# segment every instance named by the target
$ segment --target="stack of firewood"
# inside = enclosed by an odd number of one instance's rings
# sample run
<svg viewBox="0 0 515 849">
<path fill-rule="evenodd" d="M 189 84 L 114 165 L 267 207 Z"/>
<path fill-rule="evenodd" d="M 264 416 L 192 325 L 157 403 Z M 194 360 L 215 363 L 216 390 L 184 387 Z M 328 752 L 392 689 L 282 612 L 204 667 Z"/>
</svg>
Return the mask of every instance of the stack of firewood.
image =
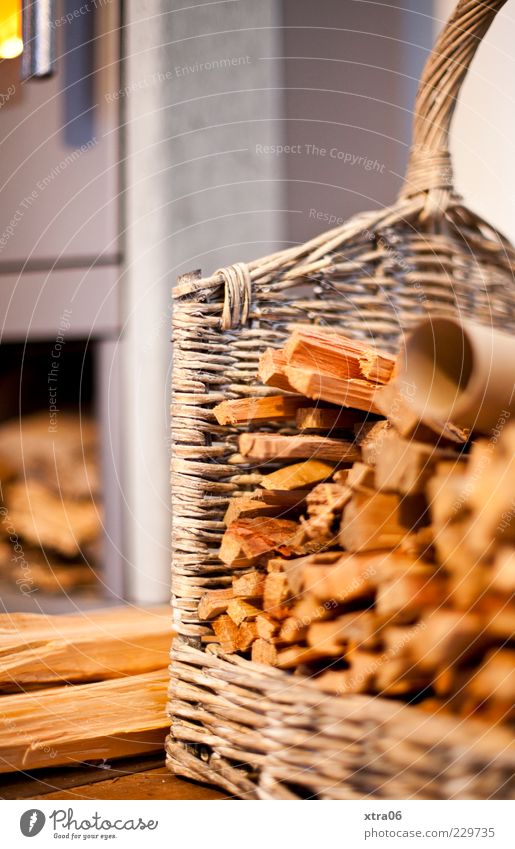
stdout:
<svg viewBox="0 0 515 849">
<path fill-rule="evenodd" d="M 56 423 L 50 421 L 48 414 L 42 413 L 11 420 L 0 425 L 0 476 L 1 498 L 0 527 L 0 573 L 3 578 L 14 584 L 23 592 L 62 592 L 81 586 L 90 586 L 96 579 L 94 568 L 99 559 L 97 550 L 101 533 L 100 488 L 95 425 L 91 419 L 61 412 Z"/>
<path fill-rule="evenodd" d="M 266 350 L 258 372 L 263 383 L 291 394 L 222 402 L 214 411 L 218 422 L 246 428 L 239 438 L 240 458 L 257 464 L 252 476 L 258 487 L 231 500 L 219 557 L 234 573 L 231 587 L 208 591 L 199 601 L 199 619 L 211 623 L 213 634 L 205 637 L 208 651 L 214 642 L 226 653 L 240 652 L 254 661 L 304 673 L 323 689 L 333 693 L 369 693 L 419 702 L 433 710 L 445 706 L 464 715 L 476 712 L 495 721 L 512 719 L 515 694 L 514 604 L 515 574 L 515 488 L 513 480 L 515 425 L 494 438 L 474 441 L 452 424 L 415 421 L 392 377 L 395 359 L 337 334 L 312 329 L 295 331 L 283 350 Z M 271 421 L 285 425 L 280 433 L 262 432 Z"/>
</svg>

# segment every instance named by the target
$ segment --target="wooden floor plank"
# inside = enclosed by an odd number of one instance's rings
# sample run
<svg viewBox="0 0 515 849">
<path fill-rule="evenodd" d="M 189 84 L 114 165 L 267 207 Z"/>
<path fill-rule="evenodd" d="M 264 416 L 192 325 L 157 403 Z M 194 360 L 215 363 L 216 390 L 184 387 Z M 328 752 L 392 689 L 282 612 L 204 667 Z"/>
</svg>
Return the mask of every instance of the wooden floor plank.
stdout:
<svg viewBox="0 0 515 849">
<path fill-rule="evenodd" d="M 214 788 L 205 786 L 173 776 L 163 765 L 160 768 L 134 774 L 111 778 L 104 781 L 33 797 L 34 799 L 75 800 L 85 799 L 102 800 L 220 800 L 229 798 Z"/>
</svg>

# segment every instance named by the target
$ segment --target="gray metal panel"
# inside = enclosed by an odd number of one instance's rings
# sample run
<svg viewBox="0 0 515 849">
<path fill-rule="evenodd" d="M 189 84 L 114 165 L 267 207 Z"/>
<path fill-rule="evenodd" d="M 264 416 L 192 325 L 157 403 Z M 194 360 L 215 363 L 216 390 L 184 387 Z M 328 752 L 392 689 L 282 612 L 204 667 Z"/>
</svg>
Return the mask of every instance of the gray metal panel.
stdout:
<svg viewBox="0 0 515 849">
<path fill-rule="evenodd" d="M 124 105 L 126 121 L 127 193 L 126 285 L 124 293 L 126 379 L 125 384 L 126 487 L 128 517 L 127 540 L 131 571 L 130 597 L 142 603 L 169 598 L 170 548 L 168 428 L 170 345 L 170 290 L 179 272 L 202 266 L 206 274 L 220 265 L 266 253 L 281 245 L 282 186 L 276 161 L 254 155 L 254 141 L 271 139 L 270 125 L 278 118 L 280 83 L 275 62 L 265 59 L 280 52 L 276 16 L 281 5 L 273 0 L 186 4 L 179 2 L 128 0 L 126 7 Z"/>
<path fill-rule="evenodd" d="M 375 2 L 341 2 L 337 0 L 284 0 L 284 65 L 286 141 L 293 151 L 279 156 L 288 182 L 288 207 L 295 211 L 289 215 L 289 235 L 294 242 L 301 242 L 338 224 L 359 211 L 383 207 L 394 202 L 402 182 L 411 135 L 412 109 L 420 74 L 432 42 L 431 4 L 424 0 L 407 0 L 403 3 Z"/>
<path fill-rule="evenodd" d="M 64 314 L 69 328 L 66 332 L 68 338 L 93 338 L 117 335 L 120 327 L 119 301 L 120 271 L 115 265 L 88 269 L 65 269 L 17 274 L 0 274 L 0 342 L 51 339 L 57 335 Z"/>
<path fill-rule="evenodd" d="M 58 2 L 53 29 L 57 43 L 56 74 L 49 78 L 20 82 L 20 60 L 3 61 L 0 65 L 0 143 L 0 188 L 3 212 L 0 217 L 0 265 L 58 259 L 62 257 L 115 258 L 118 253 L 118 145 L 119 101 L 111 96 L 119 90 L 119 59 L 118 2 L 64 4 Z M 75 8 L 83 11 L 71 21 L 62 16 Z"/>
</svg>

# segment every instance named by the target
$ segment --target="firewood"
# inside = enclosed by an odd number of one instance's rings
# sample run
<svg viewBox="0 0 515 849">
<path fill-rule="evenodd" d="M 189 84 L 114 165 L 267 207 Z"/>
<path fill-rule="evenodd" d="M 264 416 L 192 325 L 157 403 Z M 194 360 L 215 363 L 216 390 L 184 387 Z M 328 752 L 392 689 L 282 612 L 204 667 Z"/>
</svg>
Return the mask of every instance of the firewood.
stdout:
<svg viewBox="0 0 515 849">
<path fill-rule="evenodd" d="M 349 379 L 356 378 L 367 378 L 372 381 L 386 383 L 390 379 L 395 362 L 395 357 L 381 352 L 357 340 L 353 340 L 333 331 L 321 330 L 313 326 L 294 330 L 284 348 L 284 353 L 289 364 L 293 366 L 313 368 Z"/>
<path fill-rule="evenodd" d="M 372 424 L 368 422 L 360 426 L 355 429 L 356 441 L 361 450 L 363 464 L 364 463 L 374 468 L 377 457 L 381 451 L 386 434 L 390 431 L 391 425 L 385 419 Z"/>
<path fill-rule="evenodd" d="M 272 572 L 266 575 L 264 588 L 263 605 L 264 611 L 273 615 L 275 611 L 282 608 L 291 597 L 291 592 L 287 575 L 282 572 Z"/>
<path fill-rule="evenodd" d="M 490 573 L 490 585 L 493 591 L 497 591 L 509 597 L 515 593 L 515 549 L 507 547 L 498 550 L 497 554 Z"/>
<path fill-rule="evenodd" d="M 301 525 L 298 534 L 300 539 L 305 540 L 320 541 L 320 547 L 333 545 L 337 535 L 343 509 L 352 496 L 351 488 L 335 483 L 327 483 L 316 486 L 306 499 L 308 515 L 308 520 L 301 519 Z"/>
<path fill-rule="evenodd" d="M 392 548 L 399 544 L 406 534 L 417 531 L 424 520 L 425 502 L 414 496 L 402 498 L 396 495 L 363 490 L 353 493 L 352 497 L 344 509 L 339 539 L 343 548 L 354 552 Z"/>
<path fill-rule="evenodd" d="M 276 666 L 278 661 L 278 654 L 274 645 L 266 640 L 258 637 L 252 645 L 251 654 L 251 658 L 253 662 L 267 665 Z"/>
<path fill-rule="evenodd" d="M 397 633 L 408 629 L 385 629 L 384 634 L 385 643 L 392 653 L 396 651 L 396 644 L 401 645 L 419 669 L 433 673 L 457 663 L 464 664 L 474 657 L 488 645 L 488 636 L 484 627 L 484 620 L 476 614 L 437 608 L 425 614 L 418 627 L 413 627 L 408 639 L 403 639 L 403 635 Z"/>
<path fill-rule="evenodd" d="M 332 611 L 338 605 L 332 600 L 326 602 L 317 600 L 314 594 L 307 594 L 299 598 L 289 612 L 287 619 L 294 617 L 302 628 L 307 628 L 311 623 L 328 619 Z"/>
<path fill-rule="evenodd" d="M 440 449 L 433 446 L 411 440 L 402 439 L 395 431 L 385 433 L 381 448 L 377 455 L 375 466 L 375 485 L 377 489 L 405 494 L 424 492 L 428 481 L 439 462 L 446 460 L 460 464 L 460 457 L 449 450 Z"/>
<path fill-rule="evenodd" d="M 270 641 L 276 634 L 279 628 L 279 623 L 272 618 L 268 613 L 261 612 L 257 615 L 255 621 L 256 623 L 257 637 Z"/>
<path fill-rule="evenodd" d="M 260 609 L 241 598 L 234 598 L 228 603 L 227 610 L 227 614 L 237 626 L 241 625 L 244 620 L 255 619 L 260 612 Z"/>
<path fill-rule="evenodd" d="M 236 651 L 238 646 L 238 635 L 239 631 L 238 627 L 232 619 L 227 615 L 222 615 L 212 622 L 213 631 L 218 638 L 222 650 L 227 653 L 232 653 Z"/>
<path fill-rule="evenodd" d="M 64 616 L 50 616 L 35 614 L 0 614 L 0 691 L 39 688 L 57 684 L 90 682 L 137 674 L 166 667 L 172 634 L 171 615 L 167 606 L 153 609 L 121 608 Z"/>
<path fill-rule="evenodd" d="M 302 407 L 297 410 L 296 417 L 296 424 L 299 430 L 316 430 L 329 431 L 337 429 L 352 430 L 357 422 L 363 421 L 363 414 L 357 411 L 338 407 L 325 407 L 318 406 L 314 407 Z"/>
<path fill-rule="evenodd" d="M 277 434 L 259 433 L 247 433 L 241 435 L 239 439 L 239 448 L 242 455 L 250 459 L 264 461 L 278 459 L 286 460 L 291 459 L 309 459 L 326 460 L 336 462 L 353 462 L 360 459 L 360 450 L 350 442 L 327 437 L 312 435 L 301 435 L 289 436 Z"/>
<path fill-rule="evenodd" d="M 219 425 L 236 424 L 242 424 L 256 422 L 265 422 L 280 420 L 294 420 L 299 407 L 306 404 L 306 399 L 295 395 L 279 395 L 275 396 L 252 397 L 221 402 L 212 410 Z"/>
<path fill-rule="evenodd" d="M 288 559 L 273 559 L 268 562 L 267 566 L 267 570 L 271 572 L 282 572 L 286 575 L 290 592 L 292 596 L 296 596 L 300 594 L 303 588 L 303 571 L 306 566 L 313 565 L 326 565 L 334 563 L 341 557 L 341 552 L 319 552 L 305 556 Z"/>
<path fill-rule="evenodd" d="M 278 636 L 278 642 L 282 644 L 287 643 L 297 643 L 304 639 L 307 631 L 307 625 L 302 622 L 297 616 L 290 616 L 285 619 L 280 628 Z"/>
<path fill-rule="evenodd" d="M 383 556 L 364 554 L 350 554 L 340 553 L 338 560 L 333 564 L 308 564 L 304 566 L 302 579 L 304 592 L 309 592 L 317 602 L 326 602 L 333 603 L 335 607 L 348 603 L 353 603 L 359 600 L 367 603 L 373 599 L 378 578 L 378 570 L 383 564 Z"/>
<path fill-rule="evenodd" d="M 234 578 L 232 587 L 233 593 L 235 597 L 241 597 L 247 599 L 259 599 L 263 597 L 265 576 L 262 572 L 252 571 Z"/>
<path fill-rule="evenodd" d="M 428 562 L 435 562 L 434 539 L 434 529 L 430 526 L 425 526 L 414 532 L 410 533 L 403 538 L 396 549 L 399 553 L 410 557 L 414 559 L 422 559 Z"/>
<path fill-rule="evenodd" d="M 415 668 L 409 658 L 399 656 L 389 659 L 386 663 L 378 665 L 374 675 L 374 689 L 379 695 L 395 697 L 412 695 L 424 691 L 431 682 L 431 677 L 422 670 Z"/>
<path fill-rule="evenodd" d="M 331 476 L 334 471 L 334 466 L 318 460 L 313 459 L 298 463 L 284 467 L 263 477 L 260 485 L 268 490 L 294 490 L 303 489 L 311 485 L 319 482 Z"/>
<path fill-rule="evenodd" d="M 375 487 L 375 473 L 373 468 L 362 462 L 357 462 L 348 470 L 346 480 L 347 486 L 354 490 L 364 487 L 368 489 Z"/>
<path fill-rule="evenodd" d="M 277 653 L 277 667 L 284 669 L 292 669 L 301 665 L 321 660 L 327 657 L 327 653 L 316 648 L 299 646 L 291 646 L 281 650 Z"/>
<path fill-rule="evenodd" d="M 258 375 L 262 383 L 267 386 L 271 386 L 287 392 L 291 392 L 295 393 L 295 391 L 289 382 L 285 374 L 284 370 L 286 366 L 286 359 L 283 351 L 271 348 L 267 348 L 261 356 L 259 362 Z"/>
<path fill-rule="evenodd" d="M 410 395 L 413 391 L 413 387 L 393 380 L 378 390 L 374 399 L 379 412 L 386 416 L 398 434 L 407 439 L 413 438 L 421 442 L 461 445 L 465 443 L 469 436 L 468 430 L 459 427 L 449 422 L 438 421 L 426 416 L 423 423 L 413 409 L 410 400 Z"/>
<path fill-rule="evenodd" d="M 87 761 L 109 762 L 117 758 L 129 757 L 162 750 L 169 725 L 166 709 L 168 670 L 164 667 L 155 671 L 91 684 L 53 687 L 35 692 L 3 696 L 2 701 L 2 722 L 0 728 L 0 773 L 31 770 L 37 768 L 63 766 L 78 766 Z"/>
<path fill-rule="evenodd" d="M 340 406 L 377 414 L 382 414 L 375 400 L 378 384 L 362 379 L 347 379 L 313 369 L 302 369 L 287 365 L 284 369 L 284 374 L 290 386 L 295 391 L 314 400 L 326 401 Z"/>
<path fill-rule="evenodd" d="M 274 505 L 267 503 L 260 499 L 243 496 L 231 500 L 224 517 L 224 523 L 227 527 L 239 519 L 244 519 L 264 517 L 268 517 L 273 518 L 282 516 L 288 510 L 282 505 Z"/>
<path fill-rule="evenodd" d="M 255 620 L 251 620 L 247 621 L 243 621 L 239 627 L 237 639 L 237 650 L 245 652 L 249 649 L 258 636 L 257 625 Z"/>
<path fill-rule="evenodd" d="M 424 612 L 438 607 L 446 596 L 446 577 L 434 570 L 433 566 L 416 562 L 410 569 L 390 580 L 381 581 L 378 586 L 375 603 L 376 612 L 382 618 L 391 622 L 408 623 L 415 621 Z"/>
<path fill-rule="evenodd" d="M 498 717 L 508 719 L 512 718 L 515 712 L 515 649 L 510 649 L 492 650 L 486 657 L 484 662 L 478 670 L 473 674 L 467 687 L 467 694 L 477 706 L 493 702 L 500 708 Z"/>
<path fill-rule="evenodd" d="M 272 554 L 276 551 L 288 546 L 294 536 L 297 529 L 297 523 L 288 520 L 259 518 L 239 520 L 231 524 L 224 534 L 220 550 L 220 557 L 223 562 L 235 568 L 242 568 L 256 565 L 263 556 Z"/>
<path fill-rule="evenodd" d="M 268 505 L 280 507 L 285 510 L 290 510 L 303 509 L 305 500 L 310 491 L 309 489 L 285 490 L 271 490 L 263 489 L 259 491 L 259 498 Z"/>
<path fill-rule="evenodd" d="M 99 509 L 90 498 L 79 501 L 70 500 L 64 501 L 61 495 L 56 494 L 35 478 L 10 484 L 7 488 L 6 501 L 9 512 L 9 517 L 18 534 L 34 545 L 57 551 L 65 556 L 73 557 L 79 554 L 83 545 L 93 541 L 98 537 L 101 525 Z"/>
<path fill-rule="evenodd" d="M 372 650 L 377 648 L 381 637 L 379 621 L 371 611 L 359 611 L 339 616 L 331 621 L 315 623 L 310 626 L 307 633 L 307 643 L 312 646 L 321 648 L 327 642 L 340 646 L 340 651 L 344 645 L 352 650 Z"/>
<path fill-rule="evenodd" d="M 200 620 L 207 621 L 226 613 L 229 602 L 234 596 L 233 588 L 224 588 L 226 589 L 211 590 L 202 595 L 198 605 L 198 616 Z"/>
</svg>

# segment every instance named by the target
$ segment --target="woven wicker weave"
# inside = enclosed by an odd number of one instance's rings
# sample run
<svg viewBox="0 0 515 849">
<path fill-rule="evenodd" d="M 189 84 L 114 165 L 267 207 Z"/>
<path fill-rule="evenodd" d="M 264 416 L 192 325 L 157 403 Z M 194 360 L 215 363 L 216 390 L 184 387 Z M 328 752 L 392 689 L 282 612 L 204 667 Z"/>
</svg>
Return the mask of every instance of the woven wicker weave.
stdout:
<svg viewBox="0 0 515 849">
<path fill-rule="evenodd" d="M 359 215 L 309 242 L 247 264 L 239 263 L 200 280 L 200 273 L 183 276 L 174 292 L 172 435 L 173 563 L 172 600 L 177 638 L 172 655 L 169 709 L 173 727 L 167 744 L 168 764 L 173 772 L 221 785 L 232 793 L 249 798 L 357 798 L 370 794 L 379 798 L 478 798 L 514 796 L 514 757 L 509 732 L 475 723 L 429 716 L 420 710 L 369 697 L 324 697 L 308 681 L 237 658 L 203 653 L 201 636 L 212 632 L 208 624 L 197 621 L 197 603 L 206 589 L 228 586 L 232 577 L 217 556 L 228 499 L 254 483 L 252 468 L 228 462 L 236 449 L 237 429 L 217 426 L 211 410 L 220 401 L 269 391 L 255 383 L 258 357 L 266 346 L 279 347 L 294 324 L 313 323 L 335 326 L 386 349 L 397 350 L 401 332 L 422 315 L 451 312 L 506 328 L 515 326 L 514 291 L 515 250 L 505 238 L 466 207 L 454 189 L 447 136 L 458 92 L 477 47 L 503 1 L 462 0 L 443 32 L 424 71 L 416 103 L 413 144 L 405 183 L 398 201 L 388 209 Z"/>
</svg>

